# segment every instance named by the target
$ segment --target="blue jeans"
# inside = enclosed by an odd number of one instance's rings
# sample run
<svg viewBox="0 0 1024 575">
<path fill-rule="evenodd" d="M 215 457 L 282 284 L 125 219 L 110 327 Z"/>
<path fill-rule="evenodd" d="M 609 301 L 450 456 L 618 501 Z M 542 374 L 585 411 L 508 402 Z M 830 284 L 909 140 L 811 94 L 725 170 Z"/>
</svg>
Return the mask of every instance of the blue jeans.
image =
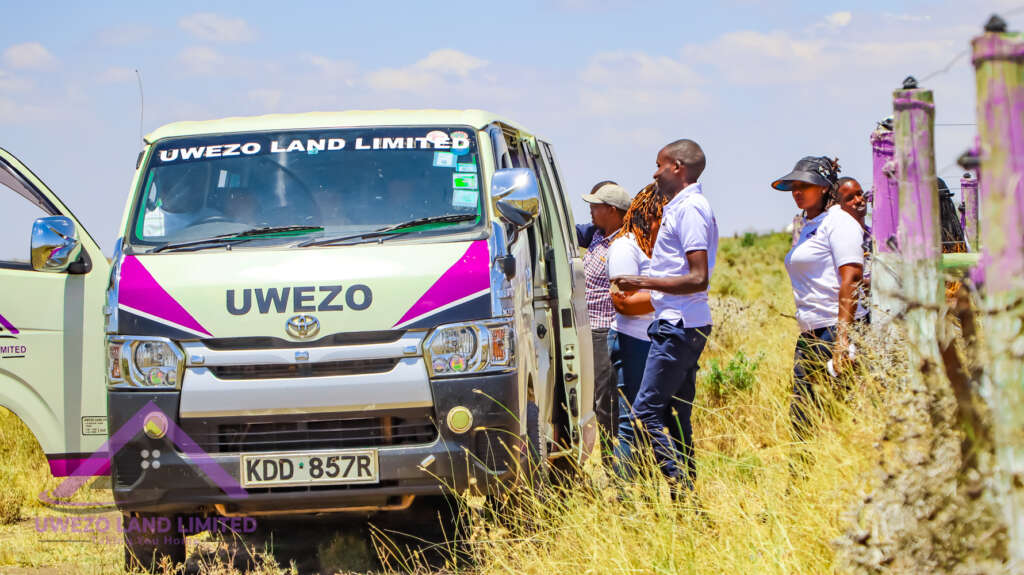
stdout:
<svg viewBox="0 0 1024 575">
<path fill-rule="evenodd" d="M 656 460 L 665 475 L 682 483 L 692 482 L 696 476 L 696 468 L 693 458 L 691 415 L 699 359 L 711 330 L 711 325 L 685 329 L 682 321 L 655 320 L 648 329 L 651 345 L 637 399 L 633 411 L 650 438 Z M 682 446 L 665 431 L 677 426 L 682 439 Z"/>
<path fill-rule="evenodd" d="M 618 443 L 613 451 L 617 462 L 623 462 L 631 456 L 631 450 L 634 443 L 634 416 L 632 412 L 641 383 L 651 343 L 613 330 L 608 333 L 608 347 L 612 365 L 617 375 L 618 405 L 618 424 L 617 433 Z M 620 467 L 620 475 L 624 472 Z"/>
</svg>

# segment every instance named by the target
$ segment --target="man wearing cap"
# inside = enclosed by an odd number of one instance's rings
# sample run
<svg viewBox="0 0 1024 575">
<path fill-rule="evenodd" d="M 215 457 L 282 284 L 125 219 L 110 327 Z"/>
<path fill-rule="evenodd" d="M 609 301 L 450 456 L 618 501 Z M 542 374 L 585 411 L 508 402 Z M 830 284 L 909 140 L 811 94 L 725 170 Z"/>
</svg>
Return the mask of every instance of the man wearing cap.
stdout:
<svg viewBox="0 0 1024 575">
<path fill-rule="evenodd" d="M 582 199 L 589 204 L 593 227 L 593 235 L 588 245 L 583 259 L 585 275 L 586 301 L 593 342 L 594 368 L 594 411 L 606 442 L 605 452 L 610 452 L 610 438 L 614 437 L 617 421 L 616 375 L 612 367 L 607 344 L 608 333 L 616 311 L 611 300 L 607 263 L 608 249 L 611 241 L 623 224 L 623 218 L 631 203 L 631 198 L 623 187 L 613 182 L 598 183 L 590 194 L 584 194 Z M 579 236 L 586 236 L 586 231 Z"/>
<path fill-rule="evenodd" d="M 648 329 L 651 345 L 634 411 L 650 439 L 659 467 L 670 480 L 675 495 L 692 487 L 696 472 L 693 456 L 691 417 L 699 359 L 711 330 L 711 316 L 707 292 L 716 257 L 718 238 L 717 222 L 698 180 L 707 164 L 701 146 L 692 140 L 682 139 L 669 144 L 659 151 L 656 159 L 657 170 L 653 176 L 659 192 L 669 199 L 664 208 L 659 232 L 653 249 L 649 276 L 620 276 L 613 279 L 619 289 L 629 292 L 644 289 L 650 290 L 655 318 Z M 667 433 L 667 429 L 681 429 L 683 441 L 681 446 Z"/>
</svg>

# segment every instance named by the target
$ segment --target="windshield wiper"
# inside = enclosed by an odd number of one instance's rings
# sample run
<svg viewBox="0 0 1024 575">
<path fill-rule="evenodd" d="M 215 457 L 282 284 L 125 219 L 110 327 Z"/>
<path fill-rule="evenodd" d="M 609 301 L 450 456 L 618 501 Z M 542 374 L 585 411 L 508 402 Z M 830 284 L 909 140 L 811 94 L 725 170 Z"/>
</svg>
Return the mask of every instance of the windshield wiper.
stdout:
<svg viewBox="0 0 1024 575">
<path fill-rule="evenodd" d="M 452 223 L 475 220 L 479 216 L 475 214 L 447 214 L 443 215 L 420 218 L 387 226 L 379 229 L 362 233 L 324 239 L 311 239 L 298 244 L 298 247 L 302 247 L 326 245 L 356 239 L 364 239 L 388 237 L 396 237 L 410 232 L 393 233 L 409 228 L 434 223 Z"/>
<path fill-rule="evenodd" d="M 284 226 L 252 228 L 238 233 L 224 234 L 202 239 L 182 242 L 170 242 L 153 249 L 150 253 L 157 253 L 162 251 L 193 247 L 200 249 L 226 244 L 235 244 L 245 242 L 259 236 L 278 233 L 295 232 L 308 232 L 321 231 L 325 228 L 321 226 L 295 225 Z"/>
</svg>

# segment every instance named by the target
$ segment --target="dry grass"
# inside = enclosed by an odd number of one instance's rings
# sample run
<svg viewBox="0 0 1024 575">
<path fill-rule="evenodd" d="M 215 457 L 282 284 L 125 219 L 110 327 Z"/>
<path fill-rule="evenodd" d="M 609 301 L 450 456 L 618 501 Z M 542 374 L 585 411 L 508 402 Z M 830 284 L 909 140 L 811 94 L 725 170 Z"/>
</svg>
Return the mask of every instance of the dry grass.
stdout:
<svg viewBox="0 0 1024 575">
<path fill-rule="evenodd" d="M 790 239 L 782 233 L 743 242 L 738 239 L 722 239 L 712 287 L 715 327 L 702 363 L 694 419 L 699 476 L 694 499 L 672 503 L 659 476 L 641 468 L 639 479 L 625 485 L 593 465 L 581 470 L 575 481 L 492 514 L 477 501 L 466 501 L 464 538 L 451 548 L 468 561 L 450 565 L 448 570 L 481 573 L 834 573 L 838 562 L 832 542 L 844 532 L 843 512 L 873 488 L 865 483 L 878 459 L 876 445 L 885 425 L 886 381 L 894 358 L 881 354 L 871 372 L 858 379 L 857 390 L 847 402 L 834 402 L 831 415 L 821 418 L 816 435 L 804 445 L 794 444 L 789 425 L 789 386 L 796 329 L 791 292 L 782 263 Z M 21 525 L 0 527 L 0 565 L 48 565 L 85 568 L 88 573 L 120 566 L 120 548 L 66 545 L 59 550 L 35 542 L 36 534 Z M 8 415 L 0 415 L 0 454 L 9 467 L 2 470 L 6 488 L 0 501 L 21 501 L 21 516 L 42 512 L 34 500 L 39 485 L 48 481 L 45 463 L 29 435 Z M 748 358 L 760 357 L 749 388 L 735 390 L 713 401 L 705 377 L 712 358 L 725 366 L 740 350 Z M 329 554 L 345 554 L 344 539 L 331 541 L 329 535 L 320 543 Z M 393 566 L 416 571 L 416 558 L 391 556 Z M 14 548 L 2 540 L 16 531 Z"/>
<path fill-rule="evenodd" d="M 820 418 L 815 436 L 805 444 L 794 444 L 789 421 L 789 395 L 793 347 L 797 333 L 791 293 L 781 260 L 789 246 L 787 237 L 780 234 L 756 239 L 749 247 L 734 239 L 723 239 L 712 285 L 715 326 L 702 365 L 693 420 L 699 474 L 694 499 L 672 503 L 661 477 L 642 464 L 638 478 L 625 484 L 592 466 L 580 471 L 581 478 L 517 508 L 466 513 L 470 536 L 467 551 L 476 572 L 489 573 L 827 573 L 835 571 L 836 555 L 831 543 L 843 532 L 843 512 L 871 487 L 864 483 L 877 458 L 874 447 L 885 422 L 881 409 L 887 368 L 900 369 L 891 358 L 876 357 L 877 369 L 858 378 L 857 390 L 844 402 L 832 401 L 828 415 Z M 713 358 L 724 366 L 741 350 L 746 357 L 760 357 L 750 389 L 739 389 L 711 402 L 706 368 Z"/>
</svg>

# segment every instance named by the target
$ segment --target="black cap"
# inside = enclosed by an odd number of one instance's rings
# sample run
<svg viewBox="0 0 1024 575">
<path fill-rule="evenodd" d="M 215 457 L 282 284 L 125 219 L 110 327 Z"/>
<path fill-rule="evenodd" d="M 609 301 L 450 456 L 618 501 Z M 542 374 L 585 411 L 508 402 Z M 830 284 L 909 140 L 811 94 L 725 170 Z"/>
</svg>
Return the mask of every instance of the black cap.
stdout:
<svg viewBox="0 0 1024 575">
<path fill-rule="evenodd" d="M 830 187 L 838 183 L 838 175 L 831 162 L 828 158 L 807 156 L 799 160 L 789 174 L 775 180 L 771 185 L 774 189 L 782 191 L 791 191 L 793 182 L 803 182 L 817 186 Z"/>
</svg>

